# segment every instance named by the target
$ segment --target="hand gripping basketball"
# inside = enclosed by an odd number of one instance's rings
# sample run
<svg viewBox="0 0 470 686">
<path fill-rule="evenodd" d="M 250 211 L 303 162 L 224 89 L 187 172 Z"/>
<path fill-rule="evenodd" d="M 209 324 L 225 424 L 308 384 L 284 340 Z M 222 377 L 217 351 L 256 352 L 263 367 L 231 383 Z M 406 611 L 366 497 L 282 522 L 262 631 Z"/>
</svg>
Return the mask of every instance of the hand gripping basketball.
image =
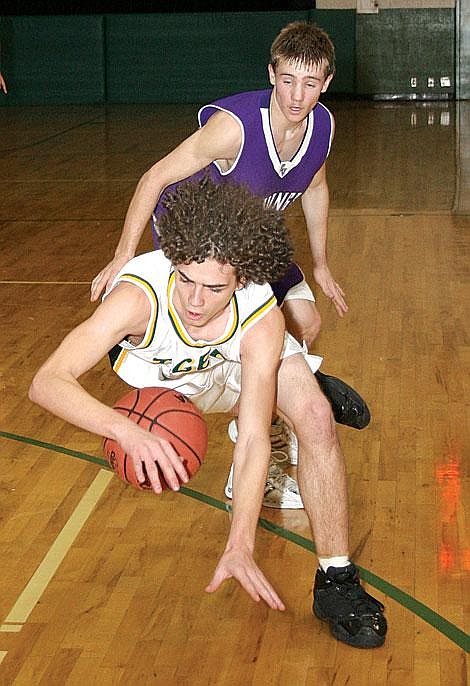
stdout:
<svg viewBox="0 0 470 686">
<path fill-rule="evenodd" d="M 155 434 L 169 442 L 175 451 L 183 460 L 183 464 L 189 476 L 193 476 L 201 465 L 207 450 L 208 436 L 207 425 L 201 412 L 186 396 L 172 389 L 156 387 L 133 389 L 114 404 L 114 409 L 133 421 L 143 429 Z M 151 490 L 151 484 L 143 464 L 145 480 L 141 482 L 137 477 L 132 458 L 115 439 L 105 438 L 103 445 L 104 456 L 117 475 L 125 482 L 141 490 Z M 168 488 L 162 473 L 157 464 L 162 489 Z"/>
</svg>

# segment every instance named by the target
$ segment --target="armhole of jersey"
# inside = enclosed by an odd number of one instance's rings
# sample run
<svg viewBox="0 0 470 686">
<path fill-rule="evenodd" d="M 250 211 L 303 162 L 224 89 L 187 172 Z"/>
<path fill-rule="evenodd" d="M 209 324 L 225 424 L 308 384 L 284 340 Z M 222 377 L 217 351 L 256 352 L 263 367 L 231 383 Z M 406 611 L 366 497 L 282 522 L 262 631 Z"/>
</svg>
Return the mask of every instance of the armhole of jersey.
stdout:
<svg viewBox="0 0 470 686">
<path fill-rule="evenodd" d="M 329 136 L 328 147 L 326 155 L 326 157 L 328 157 L 330 152 L 333 138 L 333 116 L 329 109 L 322 103 L 317 103 L 325 110 L 328 115 L 330 123 L 330 131 Z"/>
<path fill-rule="evenodd" d="M 141 277 L 134 274 L 127 273 L 120 276 L 116 285 L 121 282 L 125 282 L 130 283 L 140 288 L 146 295 L 150 303 L 151 311 L 149 319 L 143 339 L 138 345 L 132 345 L 126 341 L 122 341 L 120 345 L 124 344 L 126 349 L 143 349 L 149 346 L 154 338 L 158 315 L 158 302 L 157 295 L 150 283 Z"/>
<path fill-rule="evenodd" d="M 257 322 L 261 320 L 271 309 L 277 305 L 277 301 L 273 293 L 267 300 L 256 309 L 242 322 L 241 327 L 241 337 Z"/>
<path fill-rule="evenodd" d="M 199 128 L 203 126 L 201 119 L 203 110 L 207 110 L 212 109 L 225 112 L 234 118 L 240 126 L 242 138 L 238 154 L 232 166 L 227 171 L 223 171 L 217 162 L 213 161 L 212 163 L 217 169 L 219 173 L 223 176 L 230 174 L 236 168 L 244 147 L 245 141 L 245 133 L 243 124 L 239 117 L 232 112 L 222 107 L 212 104 L 201 107 L 198 113 Z M 211 115 L 203 123 L 207 122 Z"/>
</svg>

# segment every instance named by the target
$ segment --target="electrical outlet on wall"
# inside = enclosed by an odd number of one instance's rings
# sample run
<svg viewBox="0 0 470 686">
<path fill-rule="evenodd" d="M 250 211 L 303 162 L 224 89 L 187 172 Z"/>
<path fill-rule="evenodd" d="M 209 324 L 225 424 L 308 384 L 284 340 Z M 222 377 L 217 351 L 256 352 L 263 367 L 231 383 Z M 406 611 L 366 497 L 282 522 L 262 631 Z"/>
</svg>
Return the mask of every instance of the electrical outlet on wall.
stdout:
<svg viewBox="0 0 470 686">
<path fill-rule="evenodd" d="M 379 10 L 379 0 L 357 0 L 356 12 L 364 14 L 378 14 Z"/>
</svg>

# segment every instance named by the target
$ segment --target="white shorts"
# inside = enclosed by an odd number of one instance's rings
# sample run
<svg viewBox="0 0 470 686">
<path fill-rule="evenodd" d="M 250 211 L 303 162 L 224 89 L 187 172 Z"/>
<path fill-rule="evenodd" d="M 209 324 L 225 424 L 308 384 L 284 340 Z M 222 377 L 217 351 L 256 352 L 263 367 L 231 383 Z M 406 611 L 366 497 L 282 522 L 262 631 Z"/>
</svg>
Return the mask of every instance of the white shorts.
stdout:
<svg viewBox="0 0 470 686">
<path fill-rule="evenodd" d="M 203 372 L 197 372 L 185 375 L 178 379 L 165 379 L 158 384 L 176 389 L 191 399 L 200 410 L 205 413 L 226 413 L 233 409 L 239 398 L 241 390 L 241 363 L 227 361 Z M 319 356 L 308 354 L 305 344 L 301 346 L 288 332 L 285 336 L 284 345 L 281 355 L 281 360 L 295 354 L 302 354 L 314 374 L 319 368 L 323 359 Z"/>
<path fill-rule="evenodd" d="M 290 288 L 287 292 L 283 300 L 283 303 L 289 300 L 299 299 L 303 299 L 315 302 L 315 298 L 311 289 L 307 283 L 304 279 L 298 284 Z"/>
</svg>

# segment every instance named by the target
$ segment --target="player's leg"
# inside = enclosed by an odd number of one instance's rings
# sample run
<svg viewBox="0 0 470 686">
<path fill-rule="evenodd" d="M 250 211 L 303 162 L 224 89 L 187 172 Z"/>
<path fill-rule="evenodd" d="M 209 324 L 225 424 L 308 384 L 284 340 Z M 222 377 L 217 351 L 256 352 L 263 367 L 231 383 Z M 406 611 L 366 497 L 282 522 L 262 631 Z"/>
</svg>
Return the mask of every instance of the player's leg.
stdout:
<svg viewBox="0 0 470 686">
<path fill-rule="evenodd" d="M 285 509 L 297 509 L 303 506 L 298 486 L 295 480 L 282 469 L 289 464 L 297 464 L 297 439 L 294 433 L 281 421 L 274 419 L 271 429 L 272 456 L 265 493 L 264 506 Z M 285 314 L 285 307 L 293 318 L 287 322 L 287 329 L 291 331 L 290 324 L 297 331 L 298 341 L 302 344 L 305 336 L 308 340 L 313 337 L 313 332 L 319 325 L 319 317 L 312 291 L 306 282 L 298 265 L 292 264 L 283 279 L 272 284 L 274 294 Z M 366 404 L 356 391 L 338 378 L 325 375 L 318 371 L 318 364 L 312 355 L 310 359 L 316 364 L 313 370 L 322 389 L 331 404 L 336 422 L 363 429 L 369 422 L 370 414 Z M 229 423 L 228 432 L 230 439 L 235 443 L 238 435 L 236 418 Z M 232 470 L 230 470 L 224 493 L 229 499 L 232 494 Z"/>
<path fill-rule="evenodd" d="M 387 628 L 382 605 L 365 591 L 360 584 L 357 568 L 349 561 L 348 542 L 348 508 L 345 463 L 336 432 L 335 424 L 331 409 L 314 376 L 310 373 L 303 356 L 298 354 L 283 359 L 280 367 L 278 387 L 278 411 L 293 425 L 299 444 L 298 482 L 305 510 L 309 519 L 320 565 L 315 577 L 313 610 L 318 617 L 329 622 L 332 633 L 338 639 L 356 647 L 375 647 L 383 644 Z"/>
<path fill-rule="evenodd" d="M 300 344 L 304 344 L 308 350 L 320 328 L 320 316 L 317 309 L 313 292 L 305 280 L 303 273 L 297 265 L 292 264 L 284 278 L 272 285 L 273 291 L 286 319 L 286 328 L 296 339 Z M 336 422 L 360 429 L 364 428 L 370 423 L 370 413 L 366 403 L 354 389 L 339 378 L 317 371 L 316 374 L 319 385 L 331 404 Z"/>
<path fill-rule="evenodd" d="M 301 490 L 304 494 L 304 506 L 308 514 L 319 556 L 348 555 L 347 493 L 344 461 L 337 436 L 331 408 L 309 368 L 302 354 L 296 354 L 283 359 L 279 371 L 278 394 L 277 406 L 279 411 L 292 426 L 297 436 L 299 447 L 298 478 Z"/>
<path fill-rule="evenodd" d="M 304 280 L 294 286 L 286 293 L 282 308 L 286 321 L 286 328 L 296 339 L 300 343 L 309 349 L 310 343 L 315 337 L 320 327 L 320 317 L 314 301 L 313 292 Z M 356 390 L 340 379 L 334 376 L 325 374 L 317 370 L 315 374 L 321 389 L 330 402 L 336 422 L 358 429 L 364 429 L 370 422 L 370 412 L 366 403 Z"/>
</svg>

